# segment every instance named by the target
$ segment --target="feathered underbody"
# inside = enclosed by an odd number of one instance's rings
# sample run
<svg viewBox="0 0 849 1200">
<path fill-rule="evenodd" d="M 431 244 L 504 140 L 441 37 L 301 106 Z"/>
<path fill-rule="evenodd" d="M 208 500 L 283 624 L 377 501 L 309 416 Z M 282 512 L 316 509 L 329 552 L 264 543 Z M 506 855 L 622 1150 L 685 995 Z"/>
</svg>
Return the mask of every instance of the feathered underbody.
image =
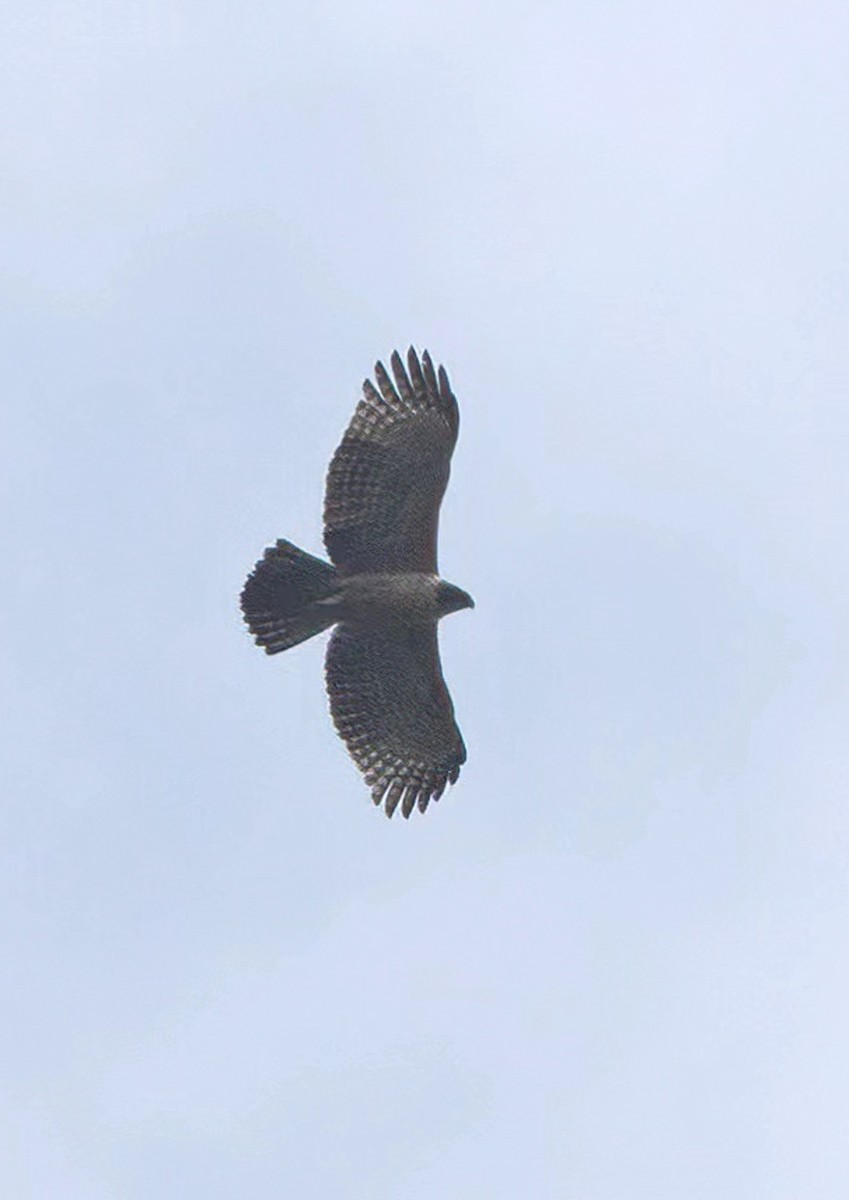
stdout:
<svg viewBox="0 0 849 1200">
<path fill-rule="evenodd" d="M 325 508 L 325 542 L 332 561 L 328 563 L 283 540 L 267 550 L 247 581 L 241 597 L 244 618 L 259 645 L 272 655 L 335 625 L 326 656 L 326 682 L 334 724 L 372 791 L 373 800 L 391 817 L 398 806 L 406 818 L 417 806 L 422 813 L 456 779 L 467 754 L 442 674 L 437 643 L 437 623 L 443 615 L 474 605 L 470 595 L 437 575 L 436 544 L 439 505 L 448 479 L 450 458 L 457 435 L 459 413 L 443 367 L 437 375 L 426 351 L 420 362 L 412 349 L 408 356 L 409 375 L 397 354 L 392 355 L 394 385 L 380 362 L 375 369 L 378 389 L 366 380 L 363 398 L 329 468 Z"/>
<path fill-rule="evenodd" d="M 336 590 L 327 598 L 318 602 L 325 610 L 338 612 L 337 620 L 367 625 L 400 622 L 404 625 L 433 624 L 446 615 L 465 607 L 473 607 L 474 603 L 468 593 L 434 575 L 416 572 L 402 574 L 366 573 L 340 578 Z"/>
</svg>

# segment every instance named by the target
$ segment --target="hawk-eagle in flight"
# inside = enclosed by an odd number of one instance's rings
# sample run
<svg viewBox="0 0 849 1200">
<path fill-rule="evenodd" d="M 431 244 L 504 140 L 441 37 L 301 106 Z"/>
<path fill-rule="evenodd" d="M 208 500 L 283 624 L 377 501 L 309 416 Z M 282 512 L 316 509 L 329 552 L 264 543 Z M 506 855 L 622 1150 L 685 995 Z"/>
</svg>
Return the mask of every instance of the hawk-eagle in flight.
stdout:
<svg viewBox="0 0 849 1200">
<path fill-rule="evenodd" d="M 334 625 L 326 656 L 326 685 L 335 726 L 371 789 L 372 798 L 391 817 L 398 805 L 406 818 L 416 805 L 422 813 L 457 778 L 466 753 L 440 666 L 436 624 L 443 615 L 475 605 L 468 593 L 438 577 L 437 569 L 437 532 L 440 503 L 446 487 L 459 424 L 458 406 L 443 366 L 437 372 L 426 350 L 420 359 L 411 347 L 405 367 L 397 351 L 391 355 L 392 379 L 380 361 L 375 365 L 375 383 L 365 380 L 362 398 L 328 469 L 324 512 L 324 540 L 331 564 L 310 555 L 283 539 L 267 549 L 246 582 L 240 598 L 244 618 L 257 643 L 270 655 L 289 648 Z"/>
</svg>

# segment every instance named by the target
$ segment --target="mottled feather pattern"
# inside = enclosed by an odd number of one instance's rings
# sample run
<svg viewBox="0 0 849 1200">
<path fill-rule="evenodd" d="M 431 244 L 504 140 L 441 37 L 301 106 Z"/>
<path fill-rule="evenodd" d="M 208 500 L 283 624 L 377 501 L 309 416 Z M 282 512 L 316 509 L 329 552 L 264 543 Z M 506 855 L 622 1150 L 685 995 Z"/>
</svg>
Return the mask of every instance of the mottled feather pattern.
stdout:
<svg viewBox="0 0 849 1200">
<path fill-rule="evenodd" d="M 392 379 L 380 361 L 375 365 L 375 384 L 368 380 L 363 383 L 363 396 L 329 468 L 325 506 L 325 543 L 331 558 L 343 571 L 418 570 L 435 572 L 438 511 L 449 478 L 450 460 L 459 427 L 458 406 L 443 366 L 437 372 L 426 350 L 420 359 L 411 347 L 406 367 L 397 351 L 391 357 Z"/>
<path fill-rule="evenodd" d="M 467 754 L 453 714 L 453 707 L 441 673 L 435 623 L 405 627 L 399 623 L 365 629 L 343 623 L 336 628 L 329 644 L 326 662 L 327 687 L 335 726 L 371 789 L 373 801 L 391 817 L 398 806 L 407 818 L 416 806 L 424 813 L 431 799 L 438 800 L 449 783 L 455 783 Z"/>
</svg>

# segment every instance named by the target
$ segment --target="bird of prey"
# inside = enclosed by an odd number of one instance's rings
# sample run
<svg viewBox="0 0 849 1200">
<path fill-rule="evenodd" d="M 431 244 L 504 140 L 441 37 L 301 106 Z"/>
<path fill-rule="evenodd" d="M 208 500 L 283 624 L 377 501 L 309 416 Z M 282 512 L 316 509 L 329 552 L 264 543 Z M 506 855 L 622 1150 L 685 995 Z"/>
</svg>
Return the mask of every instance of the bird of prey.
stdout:
<svg viewBox="0 0 849 1200">
<path fill-rule="evenodd" d="M 445 368 L 435 369 L 427 350 L 420 357 L 410 348 L 406 368 L 397 350 L 391 357 L 392 377 L 378 361 L 344 436 L 331 461 L 326 482 L 323 538 L 331 563 L 310 555 L 284 539 L 264 551 L 241 592 L 241 612 L 256 642 L 270 655 L 283 651 L 334 625 L 324 668 L 333 723 L 370 789 L 373 801 L 391 817 L 399 805 L 405 818 L 417 807 L 423 813 L 457 777 L 467 754 L 442 673 L 437 640 L 437 621 L 449 613 L 475 605 L 468 593 L 437 576 L 437 534 L 440 503 L 446 488 L 459 424 L 458 407 Z"/>
</svg>

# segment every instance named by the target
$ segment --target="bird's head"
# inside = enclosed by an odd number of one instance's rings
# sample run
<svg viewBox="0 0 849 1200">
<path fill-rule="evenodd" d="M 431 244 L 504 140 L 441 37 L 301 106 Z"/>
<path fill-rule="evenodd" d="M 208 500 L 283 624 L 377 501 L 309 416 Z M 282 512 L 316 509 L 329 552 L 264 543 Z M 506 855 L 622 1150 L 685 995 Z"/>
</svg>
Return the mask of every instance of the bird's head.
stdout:
<svg viewBox="0 0 849 1200">
<path fill-rule="evenodd" d="M 438 614 L 440 618 L 453 612 L 466 608 L 474 608 L 474 601 L 470 595 L 460 588 L 443 580 L 439 580 L 437 587 L 437 600 Z"/>
</svg>

